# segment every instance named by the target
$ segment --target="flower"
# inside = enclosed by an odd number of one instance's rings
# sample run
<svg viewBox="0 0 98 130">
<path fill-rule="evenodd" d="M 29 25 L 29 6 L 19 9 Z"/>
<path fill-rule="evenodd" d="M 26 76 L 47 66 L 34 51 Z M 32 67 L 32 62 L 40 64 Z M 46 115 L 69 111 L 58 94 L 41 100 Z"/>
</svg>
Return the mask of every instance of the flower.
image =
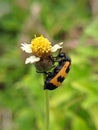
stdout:
<svg viewBox="0 0 98 130">
<path fill-rule="evenodd" d="M 63 43 L 62 42 L 58 44 L 56 44 L 53 46 L 52 46 L 50 41 L 42 35 L 38 37 L 34 37 L 36 38 L 32 39 L 31 44 L 23 43 L 21 43 L 21 49 L 27 53 L 31 53 L 33 55 L 27 58 L 26 59 L 25 64 L 32 63 L 34 63 L 40 61 L 41 58 L 44 57 L 42 58 L 47 57 L 50 55 L 51 55 L 52 52 L 56 52 L 58 49 L 63 48 L 61 46 Z"/>
<path fill-rule="evenodd" d="M 26 59 L 25 64 L 32 63 L 34 64 L 37 70 L 41 72 L 49 70 L 53 65 L 54 63 L 52 55 L 52 52 L 55 52 L 63 47 L 60 45 L 64 44 L 62 42 L 58 44 L 56 44 L 53 46 L 52 46 L 50 41 L 42 35 L 38 37 L 35 36 L 35 38 L 31 40 L 31 44 L 23 43 L 21 43 L 21 49 L 27 53 L 31 54 L 32 55 L 27 58 Z"/>
</svg>

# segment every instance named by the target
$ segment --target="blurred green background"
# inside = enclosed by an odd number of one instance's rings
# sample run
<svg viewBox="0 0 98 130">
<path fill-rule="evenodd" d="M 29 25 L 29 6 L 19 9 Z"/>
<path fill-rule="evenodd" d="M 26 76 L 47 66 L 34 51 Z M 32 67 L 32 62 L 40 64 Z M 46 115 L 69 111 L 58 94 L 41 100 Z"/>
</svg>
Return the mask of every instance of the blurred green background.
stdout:
<svg viewBox="0 0 98 130">
<path fill-rule="evenodd" d="M 50 40 L 54 44 L 60 42 L 64 42 L 64 51 L 70 56 L 72 60 L 72 64 L 70 72 L 67 77 L 62 86 L 55 90 L 49 92 L 50 104 L 50 130 L 98 130 L 98 0 L 47 0 L 34 0 L 0 0 L 0 130 L 45 130 L 45 97 L 43 87 L 43 78 L 42 74 L 36 73 L 34 66 L 30 64 L 26 65 L 24 64 L 26 56 L 20 49 L 20 42 L 26 42 L 30 43 L 31 39 L 34 38 L 34 35 L 40 36 L 42 34 Z"/>
</svg>

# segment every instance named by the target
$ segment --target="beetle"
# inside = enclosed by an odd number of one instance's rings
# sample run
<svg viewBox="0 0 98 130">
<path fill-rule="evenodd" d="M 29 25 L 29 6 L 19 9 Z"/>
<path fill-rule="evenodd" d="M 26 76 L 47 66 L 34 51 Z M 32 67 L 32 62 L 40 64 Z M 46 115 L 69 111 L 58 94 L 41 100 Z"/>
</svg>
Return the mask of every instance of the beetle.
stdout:
<svg viewBox="0 0 98 130">
<path fill-rule="evenodd" d="M 65 54 L 64 52 L 60 52 L 56 58 L 58 62 L 57 66 L 51 71 L 53 72 L 49 72 L 46 77 L 46 79 L 44 85 L 44 89 L 54 90 L 55 89 L 59 87 L 66 77 L 70 69 L 71 61 L 70 57 Z"/>
</svg>

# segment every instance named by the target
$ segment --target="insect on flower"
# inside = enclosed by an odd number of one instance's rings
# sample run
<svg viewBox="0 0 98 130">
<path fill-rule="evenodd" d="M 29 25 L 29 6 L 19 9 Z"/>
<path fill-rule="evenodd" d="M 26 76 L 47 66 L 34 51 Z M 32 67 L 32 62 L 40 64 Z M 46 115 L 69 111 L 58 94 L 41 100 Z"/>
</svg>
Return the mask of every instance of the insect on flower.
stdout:
<svg viewBox="0 0 98 130">
<path fill-rule="evenodd" d="M 45 73 L 46 75 L 46 79 L 44 85 L 44 89 L 47 89 L 52 90 L 57 88 L 58 87 L 59 87 L 66 77 L 70 69 L 71 61 L 70 57 L 68 56 L 63 52 L 61 52 L 61 50 L 62 46 L 60 46 L 64 43 L 54 44 L 56 45 L 52 46 L 50 41 L 46 38 L 45 39 L 42 35 L 38 37 L 34 37 L 36 38 L 32 39 L 31 44 L 23 43 L 21 45 L 21 49 L 27 53 L 30 53 L 31 55 L 30 57 L 26 58 L 25 64 L 32 63 L 34 64 L 38 72 Z M 52 71 L 53 72 L 48 72 L 49 69 L 53 67 L 54 63 L 55 62 L 59 63 L 56 66 Z M 55 57 L 52 56 L 52 53 L 57 51 L 58 50 L 59 50 L 59 54 Z"/>
</svg>

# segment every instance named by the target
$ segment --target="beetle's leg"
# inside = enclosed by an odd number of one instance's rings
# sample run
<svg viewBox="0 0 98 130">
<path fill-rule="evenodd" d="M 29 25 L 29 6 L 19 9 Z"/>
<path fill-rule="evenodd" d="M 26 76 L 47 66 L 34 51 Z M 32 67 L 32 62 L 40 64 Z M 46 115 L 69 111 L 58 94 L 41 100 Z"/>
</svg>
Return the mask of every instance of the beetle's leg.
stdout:
<svg viewBox="0 0 98 130">
<path fill-rule="evenodd" d="M 51 73 L 51 72 L 42 71 L 38 71 L 36 70 L 37 73 L 43 73 L 47 75 Z"/>
<path fill-rule="evenodd" d="M 47 74 L 47 72 L 45 71 L 40 71 L 36 70 L 37 73 L 42 73 Z"/>
</svg>

